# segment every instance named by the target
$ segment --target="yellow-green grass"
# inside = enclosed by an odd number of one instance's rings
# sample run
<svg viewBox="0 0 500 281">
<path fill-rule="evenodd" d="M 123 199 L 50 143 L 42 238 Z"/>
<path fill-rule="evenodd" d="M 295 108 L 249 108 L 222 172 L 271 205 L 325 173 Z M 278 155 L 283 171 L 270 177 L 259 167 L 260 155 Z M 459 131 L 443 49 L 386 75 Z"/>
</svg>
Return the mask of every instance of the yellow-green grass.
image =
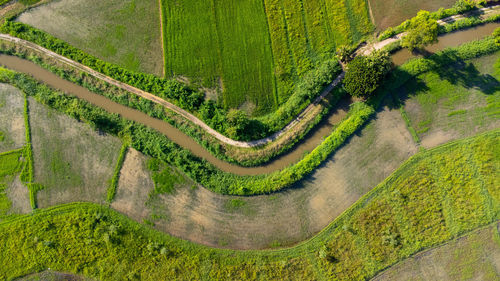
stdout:
<svg viewBox="0 0 500 281">
<path fill-rule="evenodd" d="M 218 2 L 186 0 L 178 1 L 163 1 L 163 20 L 166 75 L 187 78 L 196 84 L 211 88 L 217 88 L 223 95 L 219 98 L 226 107 L 243 107 L 255 115 L 259 115 L 271 112 L 280 104 L 286 101 L 293 90 L 294 84 L 302 75 L 316 66 L 321 60 L 331 57 L 337 46 L 356 42 L 372 30 L 366 0 L 335 1 L 329 0 L 296 1 L 288 0 L 267 0 L 263 1 L 249 0 Z"/>
<path fill-rule="evenodd" d="M 0 153 L 0 218 L 8 214 L 12 206 L 12 202 L 7 194 L 8 182 L 12 181 L 12 177 L 13 177 L 21 171 L 25 162 L 22 159 L 23 153 L 23 149 L 19 149 L 8 152 Z"/>
<path fill-rule="evenodd" d="M 450 8 L 457 0 L 422 0 L 418 1 L 410 0 L 369 0 L 375 24 L 378 30 L 383 30 L 389 27 L 396 26 L 408 19 L 415 16 L 419 10 L 435 11 L 442 7 L 445 8 Z"/>
<path fill-rule="evenodd" d="M 58 38 L 63 40 L 80 49 L 99 58 L 129 69 L 150 73 L 162 76 L 163 72 L 163 58 L 160 23 L 160 10 L 158 0 L 110 0 L 106 1 L 92 0 L 57 0 L 28 10 L 19 16 L 18 20 L 45 31 Z"/>
<path fill-rule="evenodd" d="M 500 251 L 500 243 L 499 222 L 474 231 L 457 239 L 455 239 L 441 246 L 427 250 L 403 261 L 379 274 L 373 281 L 408 281 L 413 280 L 430 281 L 439 280 L 443 281 L 466 280 L 497 280 L 500 272 L 500 265 L 498 262 Z"/>
<path fill-rule="evenodd" d="M 378 272 L 423 249 L 434 246 L 499 219 L 500 198 L 487 190 L 499 186 L 487 186 L 488 179 L 498 175 L 499 150 L 492 152 L 490 165 L 480 168 L 484 159 L 480 160 L 491 144 L 500 142 L 499 130 L 452 143 L 419 154 L 412 158 L 386 180 L 371 191 L 314 238 L 294 248 L 269 251 L 238 251 L 211 249 L 165 235 L 133 222 L 106 207 L 85 203 L 76 203 L 39 211 L 33 215 L 13 218 L 0 224 L 0 259 L 3 265 L 0 269 L 0 278 L 8 280 L 31 273 L 48 269 L 74 273 L 105 280 L 319 280 L 364 280 L 373 276 Z"/>
</svg>

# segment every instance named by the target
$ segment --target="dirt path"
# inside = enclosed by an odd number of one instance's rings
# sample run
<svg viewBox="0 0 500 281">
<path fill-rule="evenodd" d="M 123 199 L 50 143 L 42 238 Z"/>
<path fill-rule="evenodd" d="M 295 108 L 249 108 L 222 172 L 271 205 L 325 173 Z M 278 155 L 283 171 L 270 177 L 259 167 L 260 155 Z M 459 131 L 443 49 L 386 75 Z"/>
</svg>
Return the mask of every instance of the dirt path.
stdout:
<svg viewBox="0 0 500 281">
<path fill-rule="evenodd" d="M 471 16 L 480 15 L 480 18 L 484 20 L 485 19 L 491 17 L 495 15 L 500 14 L 500 5 L 491 6 L 472 11 L 468 13 L 462 14 L 457 15 L 445 18 L 437 21 L 439 25 L 443 25 L 450 24 L 454 22 Z M 375 50 L 379 50 L 390 44 L 399 40 L 407 34 L 404 32 L 379 42 L 375 42 L 367 45 L 361 48 L 357 51 L 357 55 L 368 55 Z"/>
</svg>

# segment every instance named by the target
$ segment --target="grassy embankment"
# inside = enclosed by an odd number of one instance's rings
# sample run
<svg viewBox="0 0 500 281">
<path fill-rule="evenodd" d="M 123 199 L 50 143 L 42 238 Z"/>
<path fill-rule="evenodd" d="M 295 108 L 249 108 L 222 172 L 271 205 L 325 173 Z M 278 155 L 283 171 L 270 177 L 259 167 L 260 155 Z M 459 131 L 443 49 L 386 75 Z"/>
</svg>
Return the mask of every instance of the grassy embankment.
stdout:
<svg viewBox="0 0 500 281">
<path fill-rule="evenodd" d="M 161 279 L 189 279 L 250 280 L 262 279 L 313 280 L 319 279 L 342 280 L 363 280 L 371 277 L 383 269 L 423 249 L 437 245 L 472 230 L 500 219 L 500 195 L 497 175 L 500 152 L 497 145 L 500 140 L 499 130 L 455 142 L 416 155 L 409 160 L 392 175 L 366 195 L 315 237 L 294 248 L 272 251 L 247 251 L 243 252 L 212 249 L 187 242 L 159 233 L 129 220 L 106 207 L 80 203 L 65 205 L 39 211 L 33 215 L 14 218 L 0 224 L 0 250 L 0 258 L 3 262 L 0 277 L 8 279 L 43 270 L 49 267 L 53 270 L 76 273 L 105 280 L 126 279 L 156 280 Z"/>
</svg>

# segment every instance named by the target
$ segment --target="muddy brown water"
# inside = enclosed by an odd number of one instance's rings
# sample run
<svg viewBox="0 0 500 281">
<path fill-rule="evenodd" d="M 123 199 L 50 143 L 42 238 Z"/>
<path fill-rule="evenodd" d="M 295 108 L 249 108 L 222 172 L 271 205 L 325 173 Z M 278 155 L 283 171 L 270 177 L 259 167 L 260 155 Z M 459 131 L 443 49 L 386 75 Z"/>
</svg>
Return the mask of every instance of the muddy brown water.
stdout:
<svg viewBox="0 0 500 281">
<path fill-rule="evenodd" d="M 455 47 L 467 42 L 484 38 L 486 36 L 491 35 L 496 28 L 500 27 L 500 23 L 491 23 L 471 28 L 461 31 L 457 31 L 440 36 L 438 42 L 425 48 L 426 51 L 430 53 L 434 53 L 442 50 L 449 47 Z M 406 49 L 402 49 L 392 54 L 392 59 L 395 65 L 401 65 L 410 59 L 415 57 L 419 57 Z"/>
<path fill-rule="evenodd" d="M 281 169 L 299 161 L 306 152 L 310 152 L 323 141 L 325 137 L 329 135 L 334 125 L 338 123 L 346 114 L 350 102 L 346 99 L 340 101 L 336 109 L 331 112 L 325 120 L 308 134 L 305 139 L 298 144 L 293 150 L 263 165 L 255 167 L 244 167 L 228 163 L 217 158 L 190 137 L 168 123 L 164 121 L 154 118 L 142 112 L 114 102 L 103 96 L 91 92 L 85 88 L 65 80 L 30 61 L 13 56 L 5 55 L 0 55 L 0 64 L 10 69 L 30 75 L 36 79 L 54 88 L 87 101 L 109 112 L 118 114 L 125 118 L 148 126 L 160 132 L 179 145 L 189 150 L 195 155 L 208 161 L 223 171 L 241 175 L 256 175 L 269 173 Z"/>
</svg>

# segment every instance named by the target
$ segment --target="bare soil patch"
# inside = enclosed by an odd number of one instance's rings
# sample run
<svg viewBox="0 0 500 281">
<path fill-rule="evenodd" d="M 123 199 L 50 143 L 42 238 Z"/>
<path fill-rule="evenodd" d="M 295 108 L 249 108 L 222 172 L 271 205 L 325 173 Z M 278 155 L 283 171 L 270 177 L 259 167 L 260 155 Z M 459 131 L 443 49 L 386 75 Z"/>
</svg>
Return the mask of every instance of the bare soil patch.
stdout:
<svg viewBox="0 0 500 281">
<path fill-rule="evenodd" d="M 13 181 L 7 184 L 6 194 L 12 204 L 11 208 L 9 213 L 14 214 L 24 214 L 28 213 L 32 210 L 30 205 L 28 188 L 24 185 L 23 185 L 18 176 L 16 176 Z"/>
<path fill-rule="evenodd" d="M 472 232 L 464 237 L 454 240 L 436 248 L 425 251 L 405 260 L 398 264 L 391 267 L 377 276 L 372 280 L 396 280 L 400 281 L 407 280 L 441 280 L 445 281 L 450 280 L 497 280 L 500 273 L 500 245 L 495 237 L 495 232 L 498 232 L 495 225 Z"/>
<path fill-rule="evenodd" d="M 108 185 L 113 173 L 119 154 L 121 143 L 118 138 L 106 135 L 102 135 L 91 128 L 87 124 L 79 122 L 66 115 L 61 114 L 29 98 L 30 120 L 33 146 L 35 182 L 42 184 L 45 188 L 39 192 L 37 198 L 39 207 L 46 207 L 76 201 L 87 201 L 99 203 L 105 202 Z"/>
<path fill-rule="evenodd" d="M 144 204 L 148 199 L 148 194 L 153 189 L 154 184 L 151 178 L 151 173 L 146 169 L 145 164 L 147 160 L 147 157 L 134 149 L 129 149 L 122 167 L 120 174 L 117 191 L 115 199 L 110 206 L 120 212 L 121 212 L 138 221 L 142 221 L 147 218 L 150 212 L 145 208 Z"/>
<path fill-rule="evenodd" d="M 22 92 L 15 88 L 7 84 L 0 84 L 0 153 L 23 147 L 25 143 L 25 131 L 23 111 L 24 109 L 24 97 Z"/>
</svg>

